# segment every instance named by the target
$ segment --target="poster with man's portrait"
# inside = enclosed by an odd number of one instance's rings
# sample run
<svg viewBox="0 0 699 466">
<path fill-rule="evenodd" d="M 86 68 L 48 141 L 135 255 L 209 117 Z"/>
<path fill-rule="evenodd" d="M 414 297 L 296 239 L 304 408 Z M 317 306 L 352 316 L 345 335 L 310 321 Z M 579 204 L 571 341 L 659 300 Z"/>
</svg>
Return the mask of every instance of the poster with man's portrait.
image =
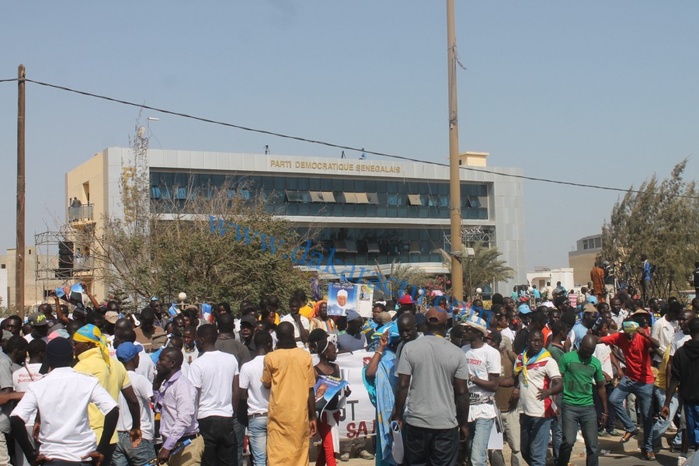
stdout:
<svg viewBox="0 0 699 466">
<path fill-rule="evenodd" d="M 354 284 L 344 282 L 346 283 L 330 283 L 328 293 L 328 315 L 338 316 L 342 316 L 346 315 L 347 310 L 356 310 L 356 289 Z"/>
</svg>

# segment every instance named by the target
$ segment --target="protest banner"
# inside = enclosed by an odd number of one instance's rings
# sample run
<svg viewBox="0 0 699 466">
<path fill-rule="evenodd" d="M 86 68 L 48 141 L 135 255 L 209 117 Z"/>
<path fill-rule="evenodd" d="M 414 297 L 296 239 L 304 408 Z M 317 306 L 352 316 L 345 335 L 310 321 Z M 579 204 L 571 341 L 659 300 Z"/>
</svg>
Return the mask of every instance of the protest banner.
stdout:
<svg viewBox="0 0 699 466">
<path fill-rule="evenodd" d="M 347 396 L 345 406 L 341 411 L 340 424 L 340 438 L 345 439 L 363 438 L 375 435 L 375 409 L 370 400 L 362 379 L 362 369 L 371 359 L 373 352 L 361 351 L 356 351 L 352 353 L 339 353 L 336 362 L 341 370 L 343 378 L 347 382 L 352 394 Z"/>
</svg>

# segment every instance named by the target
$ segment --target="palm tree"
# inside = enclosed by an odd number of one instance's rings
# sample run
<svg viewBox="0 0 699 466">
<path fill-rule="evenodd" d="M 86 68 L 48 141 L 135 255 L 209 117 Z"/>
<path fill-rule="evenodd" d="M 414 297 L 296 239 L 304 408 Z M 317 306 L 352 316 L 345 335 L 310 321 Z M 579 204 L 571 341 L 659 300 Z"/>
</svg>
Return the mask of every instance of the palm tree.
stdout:
<svg viewBox="0 0 699 466">
<path fill-rule="evenodd" d="M 503 254 L 495 247 L 491 247 L 481 242 L 475 242 L 472 248 L 462 244 L 461 259 L 461 264 L 463 269 L 464 285 L 464 290 L 469 296 L 473 296 L 473 290 L 479 287 L 483 287 L 488 284 L 492 286 L 496 282 L 500 282 L 507 281 L 514 277 L 515 270 L 506 265 L 505 261 L 498 259 Z M 439 249 L 444 262 L 447 266 L 451 267 L 451 255 L 443 249 Z"/>
</svg>

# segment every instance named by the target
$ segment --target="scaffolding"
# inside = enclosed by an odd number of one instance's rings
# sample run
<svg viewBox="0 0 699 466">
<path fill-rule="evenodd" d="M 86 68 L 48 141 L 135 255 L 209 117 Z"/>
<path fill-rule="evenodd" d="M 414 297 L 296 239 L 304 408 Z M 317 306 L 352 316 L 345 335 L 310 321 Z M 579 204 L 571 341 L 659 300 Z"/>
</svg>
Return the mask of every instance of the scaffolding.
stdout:
<svg viewBox="0 0 699 466">
<path fill-rule="evenodd" d="M 35 281 L 37 290 L 43 290 L 43 299 L 46 299 L 47 291 L 79 281 L 91 283 L 94 272 L 94 258 L 89 254 L 89 250 L 81 245 L 76 232 L 69 231 L 48 231 L 35 234 Z"/>
<path fill-rule="evenodd" d="M 462 242 L 466 246 L 471 247 L 476 243 L 481 243 L 489 247 L 495 246 L 495 228 L 490 226 L 462 226 L 461 232 Z M 447 250 L 447 246 L 451 246 L 451 236 L 445 234 L 444 237 L 445 250 Z"/>
</svg>

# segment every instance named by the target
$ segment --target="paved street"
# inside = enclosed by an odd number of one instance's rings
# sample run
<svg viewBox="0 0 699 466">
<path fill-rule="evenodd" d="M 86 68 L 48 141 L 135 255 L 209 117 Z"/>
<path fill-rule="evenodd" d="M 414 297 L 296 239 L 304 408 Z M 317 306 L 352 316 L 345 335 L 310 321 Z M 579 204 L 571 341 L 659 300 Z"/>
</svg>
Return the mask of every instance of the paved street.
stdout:
<svg viewBox="0 0 699 466">
<path fill-rule="evenodd" d="M 600 465 L 604 466 L 608 465 L 623 466 L 649 466 L 655 463 L 641 459 L 641 456 L 637 439 L 633 439 L 626 444 L 622 444 L 617 437 L 606 437 L 600 438 L 601 449 L 610 452 L 600 458 Z M 668 449 L 663 448 L 656 454 L 657 460 L 655 464 L 659 464 L 663 466 L 675 466 L 677 462 L 678 453 L 670 453 Z M 581 441 L 576 444 L 571 458 L 570 463 L 576 466 L 585 466 L 585 452 L 584 443 Z M 374 464 L 374 460 L 365 460 L 354 458 L 349 461 L 344 463 L 338 461 L 338 465 L 357 466 L 368 466 Z M 509 449 L 506 445 L 505 459 L 509 458 Z M 663 446 L 667 447 L 667 441 L 663 439 Z M 667 434 L 666 439 L 671 435 Z"/>
</svg>

